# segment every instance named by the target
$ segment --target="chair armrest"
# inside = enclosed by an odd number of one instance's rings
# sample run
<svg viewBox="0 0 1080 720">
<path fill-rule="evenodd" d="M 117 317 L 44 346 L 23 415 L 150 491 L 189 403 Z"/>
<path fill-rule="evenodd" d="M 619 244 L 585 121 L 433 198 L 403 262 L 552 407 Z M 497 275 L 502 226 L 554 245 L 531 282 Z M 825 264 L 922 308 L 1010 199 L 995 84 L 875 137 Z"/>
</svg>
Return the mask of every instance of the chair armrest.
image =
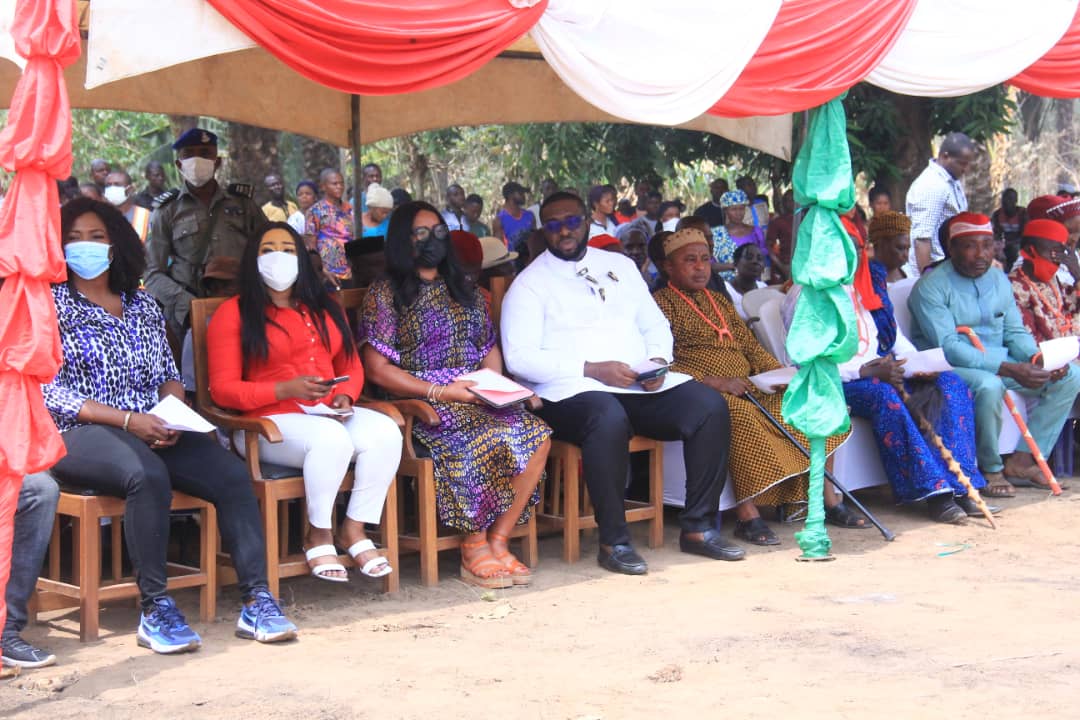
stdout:
<svg viewBox="0 0 1080 720">
<path fill-rule="evenodd" d="M 539 396 L 533 395 L 525 400 L 524 404 L 526 409 L 532 412 L 535 412 L 543 407 L 543 401 Z"/>
<path fill-rule="evenodd" d="M 266 418 L 240 416 L 228 412 L 214 405 L 199 407 L 200 412 L 207 420 L 224 429 L 232 431 L 240 430 L 257 433 L 271 443 L 278 443 L 282 441 L 281 433 L 274 422 Z"/>
<path fill-rule="evenodd" d="M 362 397 L 358 402 L 354 404 L 354 407 L 372 410 L 386 415 L 396 423 L 399 428 L 404 428 L 406 423 L 404 418 L 398 408 L 391 402 L 371 400 Z"/>
<path fill-rule="evenodd" d="M 437 425 L 441 423 L 441 419 L 432 406 L 422 400 L 412 399 L 391 400 L 391 404 L 399 410 L 406 418 L 418 420 L 427 425 Z"/>
</svg>

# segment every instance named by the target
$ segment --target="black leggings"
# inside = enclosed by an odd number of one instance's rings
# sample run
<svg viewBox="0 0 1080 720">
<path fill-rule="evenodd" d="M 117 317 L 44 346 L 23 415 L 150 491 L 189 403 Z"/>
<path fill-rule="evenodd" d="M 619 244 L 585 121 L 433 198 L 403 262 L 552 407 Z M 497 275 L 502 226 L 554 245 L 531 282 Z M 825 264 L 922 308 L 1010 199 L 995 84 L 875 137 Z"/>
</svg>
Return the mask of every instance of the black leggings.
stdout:
<svg viewBox="0 0 1080 720">
<path fill-rule="evenodd" d="M 209 501 L 215 506 L 224 547 L 231 553 L 242 593 L 247 596 L 253 588 L 267 586 L 265 544 L 258 506 L 244 462 L 220 446 L 209 435 L 183 432 L 175 446 L 155 450 L 132 434 L 115 427 L 92 424 L 74 428 L 62 433 L 68 454 L 51 470 L 62 482 L 92 489 L 104 494 L 125 499 L 125 540 L 134 567 L 144 609 L 151 607 L 155 599 L 166 595 L 166 561 L 172 488 Z"/>
</svg>

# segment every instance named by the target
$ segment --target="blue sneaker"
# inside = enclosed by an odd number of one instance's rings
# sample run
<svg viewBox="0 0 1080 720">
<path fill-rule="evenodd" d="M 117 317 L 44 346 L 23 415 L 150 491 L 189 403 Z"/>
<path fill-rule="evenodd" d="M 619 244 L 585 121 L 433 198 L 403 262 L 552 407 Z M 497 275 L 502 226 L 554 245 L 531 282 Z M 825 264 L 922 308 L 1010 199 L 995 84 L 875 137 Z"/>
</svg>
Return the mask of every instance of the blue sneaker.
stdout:
<svg viewBox="0 0 1080 720">
<path fill-rule="evenodd" d="M 253 592 L 243 607 L 239 616 L 235 633 L 239 637 L 263 643 L 281 642 L 293 639 L 297 636 L 297 628 L 284 614 L 271 593 L 265 588 L 258 588 Z"/>
<path fill-rule="evenodd" d="M 189 627 L 182 613 L 171 598 L 166 596 L 154 599 L 154 606 L 150 613 L 142 615 L 137 635 L 137 643 L 143 647 L 147 647 L 160 654 L 169 654 L 195 650 L 201 647 L 201 640 L 198 634 Z"/>
</svg>

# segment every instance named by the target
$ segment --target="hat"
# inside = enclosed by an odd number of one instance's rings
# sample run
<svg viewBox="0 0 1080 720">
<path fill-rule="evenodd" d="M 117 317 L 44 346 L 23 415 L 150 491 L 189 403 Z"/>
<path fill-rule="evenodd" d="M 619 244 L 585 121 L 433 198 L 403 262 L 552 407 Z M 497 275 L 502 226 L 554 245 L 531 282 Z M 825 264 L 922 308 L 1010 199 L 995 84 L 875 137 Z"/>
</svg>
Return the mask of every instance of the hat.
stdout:
<svg viewBox="0 0 1080 720">
<path fill-rule="evenodd" d="M 520 192 L 520 193 L 527 194 L 531 192 L 528 188 L 514 181 L 505 183 L 502 189 L 502 194 L 504 198 L 508 198 L 512 194 Z"/>
<path fill-rule="evenodd" d="M 1035 198 L 1027 205 L 1027 214 L 1029 219 L 1047 219 L 1049 209 L 1063 201 L 1061 197 L 1054 195 L 1043 195 Z"/>
<path fill-rule="evenodd" d="M 948 230 L 949 239 L 979 235 L 992 235 L 993 231 L 990 219 L 985 215 L 969 212 L 962 212 L 955 216 L 949 221 Z"/>
<path fill-rule="evenodd" d="M 699 229 L 691 227 L 686 227 L 681 230 L 676 231 L 664 239 L 663 244 L 664 256 L 668 257 L 677 250 L 688 245 L 700 243 L 708 246 L 708 242 L 704 234 Z"/>
<path fill-rule="evenodd" d="M 738 205 L 748 205 L 748 199 L 745 192 L 741 190 L 728 191 L 722 195 L 720 203 L 722 208 L 732 207 Z"/>
<path fill-rule="evenodd" d="M 517 252 L 508 250 L 506 244 L 498 238 L 491 236 L 487 236 L 479 239 L 482 250 L 483 259 L 480 267 L 485 270 L 517 259 L 519 255 Z"/>
<path fill-rule="evenodd" d="M 588 240 L 588 246 L 599 249 L 603 249 L 612 245 L 618 245 L 621 247 L 620 241 L 615 237 L 605 233 L 596 235 Z"/>
<path fill-rule="evenodd" d="M 1056 195 L 1044 195 L 1036 198 L 1029 203 L 1027 210 L 1029 219 L 1051 219 L 1061 222 L 1080 215 L 1080 198 L 1068 198 Z"/>
<path fill-rule="evenodd" d="M 890 238 L 910 233 L 911 225 L 910 219 L 902 213 L 893 211 L 888 211 L 875 214 L 869 223 L 867 230 L 869 239 L 873 243 L 879 239 Z"/>
<path fill-rule="evenodd" d="M 483 257 L 483 249 L 476 235 L 467 231 L 455 230 L 450 232 L 450 239 L 459 260 L 466 266 L 473 266 L 482 265 Z"/>
<path fill-rule="evenodd" d="M 1022 232 L 1022 238 L 1031 238 L 1042 239 L 1058 243 L 1066 244 L 1068 237 L 1068 231 L 1062 223 L 1053 220 L 1043 219 L 1030 220 L 1030 221 L 1024 225 Z"/>
<path fill-rule="evenodd" d="M 366 206 L 370 207 L 388 209 L 393 209 L 394 203 L 391 192 L 376 182 L 367 186 L 365 193 Z"/>
<path fill-rule="evenodd" d="M 233 280 L 239 277 L 240 261 L 238 258 L 226 256 L 216 256 L 211 259 L 206 266 L 202 276 L 204 280 L 211 279 Z"/>
<path fill-rule="evenodd" d="M 196 127 L 188 130 L 179 137 L 172 145 L 172 150 L 179 150 L 186 147 L 204 145 L 210 145 L 216 147 L 218 144 L 218 136 L 214 133 L 204 129 Z"/>
</svg>

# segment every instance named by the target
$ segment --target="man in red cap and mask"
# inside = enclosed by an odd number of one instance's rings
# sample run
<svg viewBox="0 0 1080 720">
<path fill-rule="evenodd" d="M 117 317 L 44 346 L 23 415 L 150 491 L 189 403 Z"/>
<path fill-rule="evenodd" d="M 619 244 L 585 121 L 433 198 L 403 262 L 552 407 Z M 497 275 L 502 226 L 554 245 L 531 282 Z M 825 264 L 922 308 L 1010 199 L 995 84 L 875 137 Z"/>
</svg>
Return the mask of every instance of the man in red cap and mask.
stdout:
<svg viewBox="0 0 1080 720">
<path fill-rule="evenodd" d="M 1080 299 L 1073 284 L 1063 284 L 1057 274 L 1063 264 L 1073 277 L 1080 277 L 1080 265 L 1075 252 L 1070 251 L 1067 244 L 1068 232 L 1064 224 L 1048 219 L 1032 220 L 1024 227 L 1020 243 L 1020 264 L 1009 274 L 1014 296 L 1025 326 L 1037 342 L 1075 335 L 1080 326 L 1075 321 L 1080 308 Z"/>
<path fill-rule="evenodd" d="M 1015 492 L 1007 476 L 1041 485 L 1046 483 L 1023 439 L 1004 462 L 999 450 L 1004 392 L 1008 389 L 1039 402 L 1029 413 L 1028 428 L 1044 456 L 1048 456 L 1080 388 L 1080 373 L 1070 365 L 1052 372 L 1044 369 L 1038 345 L 1024 325 L 1007 276 L 993 268 L 994 240 L 990 219 L 983 215 L 965 212 L 949 220 L 948 229 L 949 258 L 915 285 L 908 302 L 912 315 L 912 339 L 919 349 L 941 347 L 954 370 L 972 390 L 975 402 L 977 459 L 989 486 L 982 493 L 994 497 L 1009 497 Z M 977 349 L 959 327 L 970 327 L 985 348 Z"/>
</svg>

